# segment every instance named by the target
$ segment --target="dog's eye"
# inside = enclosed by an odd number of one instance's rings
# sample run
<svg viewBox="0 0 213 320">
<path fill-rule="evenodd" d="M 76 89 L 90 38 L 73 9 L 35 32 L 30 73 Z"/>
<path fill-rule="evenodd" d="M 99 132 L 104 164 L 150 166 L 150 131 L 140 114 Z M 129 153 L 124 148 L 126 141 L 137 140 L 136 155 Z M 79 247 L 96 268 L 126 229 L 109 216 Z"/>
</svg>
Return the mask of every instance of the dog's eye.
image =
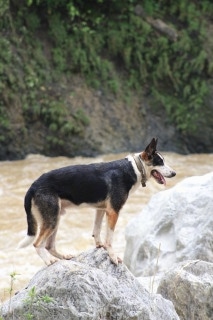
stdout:
<svg viewBox="0 0 213 320">
<path fill-rule="evenodd" d="M 164 165 L 164 161 L 162 156 L 158 154 L 156 154 L 153 160 L 153 165 L 156 166 L 160 166 Z"/>
</svg>

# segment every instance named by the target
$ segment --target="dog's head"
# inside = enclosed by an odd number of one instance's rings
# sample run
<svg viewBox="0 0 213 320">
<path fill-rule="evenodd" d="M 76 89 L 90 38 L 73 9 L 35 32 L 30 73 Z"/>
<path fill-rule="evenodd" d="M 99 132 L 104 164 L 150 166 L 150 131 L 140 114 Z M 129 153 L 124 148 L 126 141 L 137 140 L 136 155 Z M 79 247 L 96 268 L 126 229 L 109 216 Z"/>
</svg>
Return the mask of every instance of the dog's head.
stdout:
<svg viewBox="0 0 213 320">
<path fill-rule="evenodd" d="M 149 145 L 146 148 L 140 155 L 144 162 L 146 166 L 146 168 L 147 174 L 151 175 L 159 184 L 166 184 L 165 178 L 169 178 L 173 177 L 177 174 L 176 173 L 172 168 L 165 164 L 163 156 L 156 150 L 157 144 L 157 139 L 153 138 Z"/>
</svg>

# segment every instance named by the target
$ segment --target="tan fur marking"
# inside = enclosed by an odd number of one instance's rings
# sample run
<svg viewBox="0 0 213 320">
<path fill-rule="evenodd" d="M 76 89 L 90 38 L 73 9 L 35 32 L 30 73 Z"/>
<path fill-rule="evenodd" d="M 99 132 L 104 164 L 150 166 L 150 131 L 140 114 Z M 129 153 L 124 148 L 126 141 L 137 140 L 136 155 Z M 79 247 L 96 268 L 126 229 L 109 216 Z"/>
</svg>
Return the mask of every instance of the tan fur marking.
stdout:
<svg viewBox="0 0 213 320">
<path fill-rule="evenodd" d="M 41 226 L 43 223 L 43 219 L 37 206 L 35 204 L 33 199 L 32 201 L 32 214 L 34 217 L 38 225 Z"/>
<path fill-rule="evenodd" d="M 116 212 L 112 210 L 113 211 L 107 212 L 108 225 L 112 231 L 113 229 L 114 231 L 116 223 L 118 219 L 118 213 L 116 213 Z"/>
<path fill-rule="evenodd" d="M 115 226 L 118 219 L 118 213 L 112 209 L 107 211 L 107 225 L 106 240 L 105 245 L 111 260 L 116 264 L 120 263 L 119 262 L 119 260 L 112 247 L 113 238 Z"/>
<path fill-rule="evenodd" d="M 142 159 L 146 162 L 149 162 L 148 155 L 144 150 L 140 155 Z"/>
<path fill-rule="evenodd" d="M 53 229 L 47 228 L 44 226 L 42 226 L 40 230 L 39 235 L 34 244 L 35 247 L 39 247 L 43 245 L 52 234 L 54 231 Z"/>
</svg>

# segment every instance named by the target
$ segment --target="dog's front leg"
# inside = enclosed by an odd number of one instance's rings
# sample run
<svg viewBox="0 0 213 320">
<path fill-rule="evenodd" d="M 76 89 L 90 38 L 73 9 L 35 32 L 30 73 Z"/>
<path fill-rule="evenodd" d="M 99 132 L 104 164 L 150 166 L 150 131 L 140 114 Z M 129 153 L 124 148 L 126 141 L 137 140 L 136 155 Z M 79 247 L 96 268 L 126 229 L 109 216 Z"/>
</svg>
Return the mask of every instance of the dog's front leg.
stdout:
<svg viewBox="0 0 213 320">
<path fill-rule="evenodd" d="M 102 223 L 105 212 L 106 211 L 102 209 L 98 209 L 97 208 L 96 213 L 94 224 L 93 232 L 92 236 L 94 237 L 95 243 L 97 248 L 103 247 L 104 245 L 102 243 L 100 235 Z"/>
<path fill-rule="evenodd" d="M 109 255 L 111 260 L 117 265 L 120 262 L 122 262 L 120 258 L 118 258 L 116 254 L 114 252 L 112 246 L 114 231 L 116 223 L 118 219 L 118 213 L 116 212 L 112 209 L 108 210 L 107 209 L 106 215 L 107 213 L 107 223 L 106 238 L 105 247 L 108 252 Z"/>
</svg>

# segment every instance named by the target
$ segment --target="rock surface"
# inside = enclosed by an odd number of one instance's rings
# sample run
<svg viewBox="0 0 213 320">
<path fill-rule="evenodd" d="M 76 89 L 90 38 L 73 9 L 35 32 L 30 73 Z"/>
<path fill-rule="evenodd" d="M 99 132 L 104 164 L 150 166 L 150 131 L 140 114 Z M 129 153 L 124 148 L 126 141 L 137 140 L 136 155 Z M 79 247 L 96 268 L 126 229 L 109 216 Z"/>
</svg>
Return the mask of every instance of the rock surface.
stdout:
<svg viewBox="0 0 213 320">
<path fill-rule="evenodd" d="M 190 259 L 200 259 L 206 261 L 213 261 L 213 244 L 212 240 L 213 220 L 213 172 L 202 176 L 196 176 L 185 179 L 174 187 L 168 190 L 160 192 L 153 197 L 142 213 L 135 217 L 128 225 L 126 231 L 126 238 L 127 242 L 124 259 L 125 263 L 132 272 L 137 276 L 147 277 L 156 275 L 156 277 L 170 268 L 175 263 Z"/>
<path fill-rule="evenodd" d="M 172 301 L 178 314 L 180 319 L 187 320 L 191 319 L 208 320 L 213 319 L 213 264 L 208 262 L 200 261 L 186 261 L 179 264 L 170 270 L 162 279 L 158 288 L 158 293 L 162 294 L 165 298 Z"/>
<path fill-rule="evenodd" d="M 4 320 L 11 319 L 23 319 L 27 318 L 51 320 L 86 319 L 102 320 L 107 319 L 135 319 L 175 320 L 179 318 L 175 311 L 172 303 L 158 294 L 150 294 L 127 269 L 123 263 L 116 266 L 110 261 L 108 255 L 104 249 L 94 249 L 80 255 L 76 258 L 69 261 L 61 261 L 54 264 L 39 271 L 31 280 L 27 288 L 22 290 L 9 301 L 2 306 L 2 315 Z"/>
</svg>

